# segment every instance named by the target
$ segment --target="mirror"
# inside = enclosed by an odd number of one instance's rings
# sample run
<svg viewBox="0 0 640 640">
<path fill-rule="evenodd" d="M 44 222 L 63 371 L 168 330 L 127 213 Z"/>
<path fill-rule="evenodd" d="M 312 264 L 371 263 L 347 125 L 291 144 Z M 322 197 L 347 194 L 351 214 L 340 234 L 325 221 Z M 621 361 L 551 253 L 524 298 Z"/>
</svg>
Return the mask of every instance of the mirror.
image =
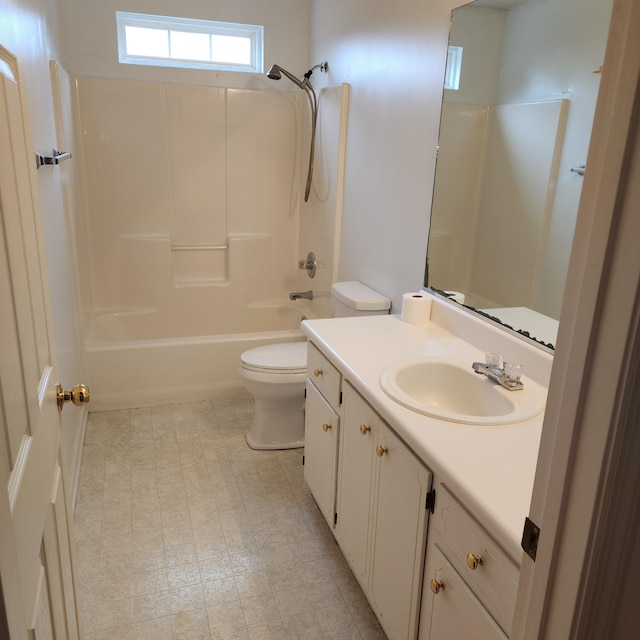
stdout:
<svg viewBox="0 0 640 640">
<path fill-rule="evenodd" d="M 612 0 L 586 4 L 581 0 L 478 0 L 452 11 L 450 35 L 425 280 L 427 286 L 552 348 L 555 341 L 597 95 L 611 12 Z"/>
</svg>

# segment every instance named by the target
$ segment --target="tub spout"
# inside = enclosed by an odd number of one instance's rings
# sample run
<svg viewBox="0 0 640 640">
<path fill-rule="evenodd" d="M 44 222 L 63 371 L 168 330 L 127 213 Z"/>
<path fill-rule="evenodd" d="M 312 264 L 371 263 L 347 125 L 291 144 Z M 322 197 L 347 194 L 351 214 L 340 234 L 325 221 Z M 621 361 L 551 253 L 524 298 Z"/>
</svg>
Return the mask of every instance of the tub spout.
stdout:
<svg viewBox="0 0 640 640">
<path fill-rule="evenodd" d="M 293 292 L 289 294 L 290 301 L 291 300 L 305 299 L 312 300 L 313 298 L 313 291 L 309 290 L 310 291 L 300 292 Z"/>
</svg>

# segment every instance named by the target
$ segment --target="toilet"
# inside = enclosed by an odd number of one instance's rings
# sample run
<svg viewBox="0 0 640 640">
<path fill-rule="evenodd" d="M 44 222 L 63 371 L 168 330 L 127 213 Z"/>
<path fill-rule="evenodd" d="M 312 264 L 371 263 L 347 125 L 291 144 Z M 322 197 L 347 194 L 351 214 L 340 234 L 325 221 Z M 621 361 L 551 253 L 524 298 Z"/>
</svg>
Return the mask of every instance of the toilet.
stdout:
<svg viewBox="0 0 640 640">
<path fill-rule="evenodd" d="M 253 421 L 245 437 L 250 448 L 259 450 L 296 448 L 304 446 L 304 413 L 305 401 L 304 394 L 307 375 L 307 342 L 302 342 L 273 344 L 249 350 L 241 355 L 240 375 L 246 388 L 254 398 L 255 406 Z M 391 304 L 389 299 L 359 282 L 351 281 L 332 284 L 332 308 L 334 317 L 389 314 Z"/>
</svg>

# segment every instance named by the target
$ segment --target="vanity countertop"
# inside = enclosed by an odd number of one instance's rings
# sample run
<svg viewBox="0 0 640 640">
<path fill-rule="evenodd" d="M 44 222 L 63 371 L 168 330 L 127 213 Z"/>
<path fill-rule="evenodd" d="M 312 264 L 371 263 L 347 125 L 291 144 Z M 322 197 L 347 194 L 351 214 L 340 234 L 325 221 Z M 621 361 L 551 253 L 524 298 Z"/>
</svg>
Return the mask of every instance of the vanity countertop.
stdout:
<svg viewBox="0 0 640 640">
<path fill-rule="evenodd" d="M 500 427 L 485 427 L 447 422 L 417 413 L 398 404 L 384 393 L 379 384 L 379 376 L 385 368 L 402 361 L 423 357 L 451 358 L 459 362 L 484 361 L 486 351 L 500 351 L 506 359 L 523 365 L 523 382 L 541 387 L 541 394 L 547 389 L 552 359 L 551 355 L 446 303 L 434 300 L 430 323 L 422 325 L 412 325 L 404 322 L 396 315 L 307 320 L 302 323 L 303 331 L 341 371 L 345 379 L 350 382 L 427 466 L 458 497 L 519 565 L 523 553 L 520 545 L 525 518 L 529 511 L 544 413 L 526 422 Z"/>
</svg>

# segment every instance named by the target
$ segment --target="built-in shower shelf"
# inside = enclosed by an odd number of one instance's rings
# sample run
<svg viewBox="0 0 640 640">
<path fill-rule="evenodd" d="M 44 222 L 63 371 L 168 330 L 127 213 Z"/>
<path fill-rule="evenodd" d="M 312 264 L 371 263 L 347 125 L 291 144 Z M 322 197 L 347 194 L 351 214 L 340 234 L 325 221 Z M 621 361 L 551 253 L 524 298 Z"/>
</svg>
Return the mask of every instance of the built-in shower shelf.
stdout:
<svg viewBox="0 0 640 640">
<path fill-rule="evenodd" d="M 227 242 L 219 244 L 195 245 L 172 245 L 171 250 L 172 257 L 174 286 L 186 286 L 223 285 L 228 283 L 227 257 L 229 246 Z"/>
</svg>

